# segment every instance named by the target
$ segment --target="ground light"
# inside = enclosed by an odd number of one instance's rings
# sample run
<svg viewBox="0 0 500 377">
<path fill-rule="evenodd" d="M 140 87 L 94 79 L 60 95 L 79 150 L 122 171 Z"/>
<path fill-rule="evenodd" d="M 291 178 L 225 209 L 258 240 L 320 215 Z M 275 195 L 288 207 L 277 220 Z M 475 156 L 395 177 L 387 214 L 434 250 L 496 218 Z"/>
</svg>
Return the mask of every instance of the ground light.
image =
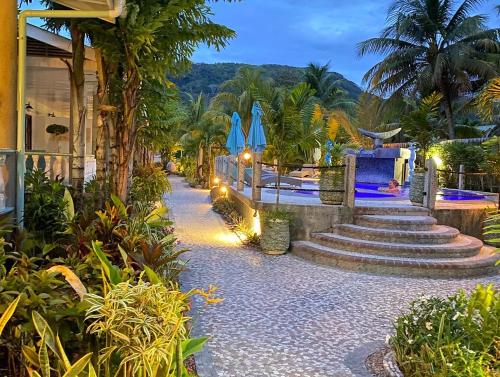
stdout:
<svg viewBox="0 0 500 377">
<path fill-rule="evenodd" d="M 224 195 L 222 196 L 227 196 L 227 191 L 228 191 L 226 186 L 223 186 L 220 188 L 220 192 Z"/>
<path fill-rule="evenodd" d="M 436 155 L 432 157 L 432 158 L 436 164 L 438 168 L 443 166 L 443 160 L 438 156 Z"/>
<path fill-rule="evenodd" d="M 259 236 L 261 235 L 261 232 L 260 217 L 259 213 L 256 209 L 253 217 L 252 220 L 252 228 L 253 232 Z"/>
<path fill-rule="evenodd" d="M 249 160 L 251 159 L 251 154 L 249 152 L 245 152 L 243 155 L 244 160 L 248 161 Z"/>
<path fill-rule="evenodd" d="M 214 186 L 218 186 L 220 182 L 220 179 L 217 177 L 216 176 L 213 180 L 213 182 Z"/>
</svg>

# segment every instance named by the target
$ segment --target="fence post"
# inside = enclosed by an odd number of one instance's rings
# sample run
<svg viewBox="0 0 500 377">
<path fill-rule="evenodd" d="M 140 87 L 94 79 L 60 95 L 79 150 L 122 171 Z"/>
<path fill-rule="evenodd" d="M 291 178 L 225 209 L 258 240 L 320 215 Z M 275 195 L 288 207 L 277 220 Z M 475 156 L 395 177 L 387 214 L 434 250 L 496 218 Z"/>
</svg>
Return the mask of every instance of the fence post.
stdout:
<svg viewBox="0 0 500 377">
<path fill-rule="evenodd" d="M 465 168 L 463 164 L 461 164 L 459 168 L 459 174 L 458 185 L 458 189 L 463 190 L 465 185 L 464 184 L 465 180 L 465 176 L 463 173 L 465 172 Z"/>
<path fill-rule="evenodd" d="M 245 168 L 243 154 L 239 154 L 237 160 L 238 165 L 237 174 L 237 190 L 240 191 L 244 191 L 244 178 Z"/>
<path fill-rule="evenodd" d="M 425 164 L 426 170 L 425 180 L 424 187 L 424 199 L 423 206 L 431 210 L 435 208 L 437 189 L 438 189 L 437 174 L 437 165 L 433 158 L 431 158 L 426 160 Z"/>
<path fill-rule="evenodd" d="M 344 182 L 344 194 L 343 205 L 349 208 L 354 208 L 355 204 L 355 183 L 356 161 L 356 155 L 346 155 L 344 158 L 345 169 Z"/>
<path fill-rule="evenodd" d="M 235 160 L 233 156 L 232 155 L 228 157 L 228 186 L 232 186 L 234 182 L 234 172 Z"/>
<path fill-rule="evenodd" d="M 253 153 L 252 165 L 253 169 L 252 170 L 252 201 L 261 201 L 261 190 L 260 185 L 261 187 L 262 164 L 261 166 L 262 158 L 262 153 L 258 152 Z"/>
</svg>

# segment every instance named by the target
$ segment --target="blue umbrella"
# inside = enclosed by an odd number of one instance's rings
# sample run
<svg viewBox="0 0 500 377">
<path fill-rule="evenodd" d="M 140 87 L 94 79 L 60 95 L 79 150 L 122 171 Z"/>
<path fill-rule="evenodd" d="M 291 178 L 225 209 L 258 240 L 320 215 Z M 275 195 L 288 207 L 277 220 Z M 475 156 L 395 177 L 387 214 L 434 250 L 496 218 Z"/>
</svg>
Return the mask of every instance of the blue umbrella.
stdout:
<svg viewBox="0 0 500 377">
<path fill-rule="evenodd" d="M 242 131 L 241 124 L 241 120 L 238 113 L 234 112 L 232 118 L 231 123 L 231 127 L 226 144 L 226 148 L 227 148 L 231 155 L 236 156 L 244 151 L 245 145 L 245 140 L 244 135 Z"/>
<path fill-rule="evenodd" d="M 251 150 L 255 152 L 261 152 L 265 149 L 266 145 L 266 140 L 264 131 L 263 126 L 261 121 L 261 117 L 263 113 L 261 108 L 258 102 L 255 102 L 252 109 L 252 120 L 247 143 Z"/>
</svg>

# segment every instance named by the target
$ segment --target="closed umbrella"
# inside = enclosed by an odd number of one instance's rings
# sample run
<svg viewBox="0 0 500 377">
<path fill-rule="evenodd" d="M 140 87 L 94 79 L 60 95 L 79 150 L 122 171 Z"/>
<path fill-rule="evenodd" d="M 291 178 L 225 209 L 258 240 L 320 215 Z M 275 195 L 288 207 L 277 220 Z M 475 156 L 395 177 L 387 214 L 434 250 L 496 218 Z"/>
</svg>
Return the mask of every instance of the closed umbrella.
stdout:
<svg viewBox="0 0 500 377">
<path fill-rule="evenodd" d="M 261 108 L 258 102 L 255 102 L 252 109 L 252 120 L 247 143 L 250 149 L 254 152 L 261 152 L 265 150 L 266 144 L 266 140 L 264 130 L 261 119 L 263 113 Z"/>
<path fill-rule="evenodd" d="M 226 146 L 227 150 L 229 151 L 232 156 L 237 156 L 242 153 L 245 147 L 245 138 L 242 129 L 240 116 L 235 111 L 232 116 L 231 124 L 231 128 L 227 139 Z"/>
</svg>

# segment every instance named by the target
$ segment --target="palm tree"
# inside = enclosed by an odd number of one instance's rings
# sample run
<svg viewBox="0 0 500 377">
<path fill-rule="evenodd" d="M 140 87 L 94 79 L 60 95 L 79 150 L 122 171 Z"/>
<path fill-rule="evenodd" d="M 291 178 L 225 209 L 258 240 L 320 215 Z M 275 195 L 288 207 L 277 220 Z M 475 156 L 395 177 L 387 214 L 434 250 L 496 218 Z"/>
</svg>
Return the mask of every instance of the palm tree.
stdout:
<svg viewBox="0 0 500 377">
<path fill-rule="evenodd" d="M 495 108 L 495 104 L 500 101 L 500 77 L 491 80 L 487 83 L 478 96 L 475 100 L 476 107 L 477 107 L 482 118 L 487 121 L 498 121 L 498 112 L 496 116 L 497 118 L 496 120 L 494 112 Z M 500 12 L 500 5 L 499 10 Z"/>
<path fill-rule="evenodd" d="M 213 148 L 222 148 L 226 137 L 228 126 L 228 119 L 225 117 L 219 117 L 208 108 L 205 94 L 201 93 L 195 98 L 189 95 L 188 115 L 184 124 L 180 131 L 181 135 L 180 140 L 182 144 L 187 148 L 188 155 L 190 151 L 197 160 L 197 168 L 198 176 L 203 177 L 206 184 L 210 183 L 213 170 L 212 152 Z M 207 167 L 204 170 L 203 166 Z"/>
<path fill-rule="evenodd" d="M 364 81 L 368 83 L 371 90 L 381 95 L 391 94 L 391 98 L 401 97 L 407 94 L 418 92 L 423 97 L 437 90 L 443 97 L 442 103 L 447 121 L 449 138 L 454 138 L 454 117 L 451 103 L 460 96 L 475 89 L 485 80 L 498 76 L 496 65 L 490 61 L 491 53 L 497 54 L 500 49 L 499 40 L 499 29 L 487 29 L 486 24 L 487 18 L 482 15 L 469 15 L 476 5 L 481 4 L 482 0 L 465 0 L 455 9 L 453 0 L 396 0 L 389 9 L 387 26 L 378 38 L 372 38 L 362 42 L 357 46 L 361 55 L 369 53 L 387 54 L 385 58 L 370 69 L 364 76 Z"/>
<path fill-rule="evenodd" d="M 237 111 L 241 118 L 243 131 L 247 136 L 251 121 L 253 104 L 256 100 L 255 93 L 260 90 L 266 85 L 271 83 L 271 79 L 264 79 L 262 70 L 248 67 L 243 67 L 238 70 L 236 76 L 232 79 L 227 81 L 221 85 L 222 92 L 216 95 L 212 100 L 210 105 L 211 109 L 215 111 L 214 115 L 218 112 L 219 116 L 226 112 L 230 113 Z"/>
<path fill-rule="evenodd" d="M 340 81 L 335 79 L 334 75 L 330 71 L 330 64 L 328 63 L 322 66 L 311 62 L 307 67 L 304 74 L 304 80 L 315 92 L 316 97 L 319 99 L 323 107 L 330 109 L 334 108 L 341 109 L 348 112 L 354 109 L 355 102 L 346 97 L 345 92 L 338 86 Z"/>
</svg>

